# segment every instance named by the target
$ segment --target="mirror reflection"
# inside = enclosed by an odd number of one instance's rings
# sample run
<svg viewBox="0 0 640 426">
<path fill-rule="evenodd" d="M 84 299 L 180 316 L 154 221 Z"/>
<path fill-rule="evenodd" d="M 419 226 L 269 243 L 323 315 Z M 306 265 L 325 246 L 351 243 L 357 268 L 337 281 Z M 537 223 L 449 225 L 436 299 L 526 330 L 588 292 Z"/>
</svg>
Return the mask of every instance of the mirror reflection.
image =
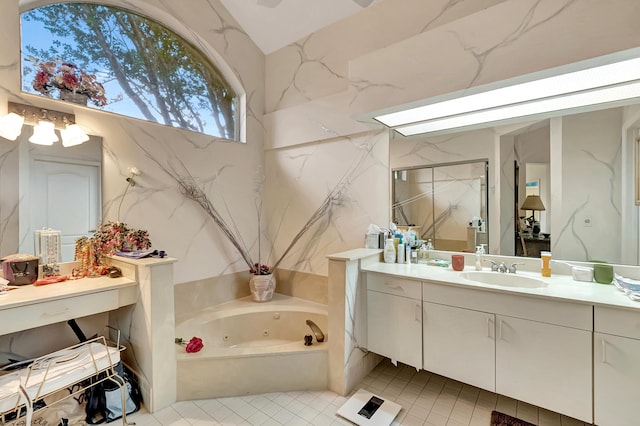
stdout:
<svg viewBox="0 0 640 426">
<path fill-rule="evenodd" d="M 584 112 L 542 120 L 481 128 L 472 130 L 410 137 L 392 136 L 390 148 L 391 171 L 412 170 L 455 161 L 462 162 L 488 157 L 488 219 L 489 253 L 538 257 L 540 251 L 551 249 L 554 259 L 587 261 L 592 260 L 638 265 L 638 208 L 635 204 L 634 192 L 636 139 L 640 132 L 640 105 L 632 105 Z M 447 211 L 443 208 L 438 212 L 429 207 L 417 212 L 404 208 L 412 214 L 407 219 L 425 230 L 434 228 L 436 249 L 450 250 L 449 246 L 438 247 L 438 214 Z M 395 208 L 416 194 L 403 198 L 395 189 L 397 179 L 393 179 L 393 218 L 401 223 L 405 220 Z M 464 233 L 470 216 L 461 222 L 457 232 Z M 540 203 L 530 204 L 526 201 L 529 196 L 539 197 Z"/>
<path fill-rule="evenodd" d="M 464 251 L 468 250 L 473 251 L 477 245 L 488 244 L 487 220 L 487 178 L 488 164 L 487 160 L 441 164 L 405 169 L 392 170 L 392 220 L 400 227 L 410 227 L 416 232 L 418 239 L 427 241 L 431 239 L 435 247 L 441 250 Z"/>
<path fill-rule="evenodd" d="M 76 239 L 85 235 L 90 237 L 101 219 L 102 210 L 101 183 L 102 153 L 102 138 L 91 135 L 89 141 L 77 146 L 65 147 L 59 142 L 49 146 L 37 145 L 27 141 L 33 133 L 33 126 L 25 125 L 21 134 L 15 142 L 6 141 L 0 144 L 0 158 L 2 162 L 0 173 L 0 194 L 3 229 L 0 242 L 0 256 L 15 253 L 35 253 L 36 230 L 49 229 L 60 231 L 61 241 L 60 259 L 64 262 L 73 260 Z"/>
</svg>

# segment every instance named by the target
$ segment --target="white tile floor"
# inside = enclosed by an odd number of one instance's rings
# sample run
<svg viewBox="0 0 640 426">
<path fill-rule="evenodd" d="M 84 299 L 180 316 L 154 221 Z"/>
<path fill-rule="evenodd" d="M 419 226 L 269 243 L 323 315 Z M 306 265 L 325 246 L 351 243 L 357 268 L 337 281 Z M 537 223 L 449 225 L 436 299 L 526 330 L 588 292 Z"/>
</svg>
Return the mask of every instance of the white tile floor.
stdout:
<svg viewBox="0 0 640 426">
<path fill-rule="evenodd" d="M 403 408 L 393 425 L 466 426 L 489 426 L 491 411 L 495 409 L 540 426 L 585 426 L 583 422 L 540 408 L 483 390 L 425 371 L 416 372 L 414 368 L 403 366 L 394 367 L 389 361 L 384 361 L 368 376 L 364 379 L 359 387 L 399 403 Z M 137 426 L 160 425 L 169 426 L 234 425 L 350 425 L 351 423 L 335 415 L 336 411 L 348 399 L 329 391 L 283 392 L 206 400 L 178 402 L 167 408 L 152 414 L 142 411 L 129 416 L 130 420 L 135 421 Z"/>
</svg>

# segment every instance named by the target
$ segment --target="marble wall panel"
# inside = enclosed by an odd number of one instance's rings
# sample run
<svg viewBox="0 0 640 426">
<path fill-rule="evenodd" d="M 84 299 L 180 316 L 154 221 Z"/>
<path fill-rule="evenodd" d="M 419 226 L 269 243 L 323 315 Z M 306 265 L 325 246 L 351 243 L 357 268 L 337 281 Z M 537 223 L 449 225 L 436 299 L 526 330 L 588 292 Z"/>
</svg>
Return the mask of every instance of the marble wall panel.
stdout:
<svg viewBox="0 0 640 426">
<path fill-rule="evenodd" d="M 353 95 L 352 116 L 365 115 L 369 112 L 491 83 L 635 47 L 640 43 L 640 35 L 634 28 L 634 17 L 640 10 L 640 4 L 632 0 L 617 0 L 605 3 L 592 0 L 511 0 L 486 9 L 351 60 L 349 70 L 350 89 Z M 366 88 L 356 82 L 368 81 Z"/>
<path fill-rule="evenodd" d="M 386 201 L 389 195 L 388 158 L 388 131 L 360 134 L 328 141 L 269 151 L 265 153 L 266 188 L 268 228 L 267 240 L 273 242 L 273 250 L 269 256 L 269 264 L 273 264 L 278 257 L 286 255 L 279 267 L 322 275 L 327 275 L 326 254 L 364 245 L 364 236 L 370 223 L 385 225 L 389 219 L 389 207 Z M 287 253 L 287 247 L 315 216 L 315 222 Z"/>
<path fill-rule="evenodd" d="M 564 117 L 562 127 L 562 194 L 571 194 L 571 197 L 563 197 L 562 204 L 561 229 L 553 231 L 557 238 L 552 239 L 552 251 L 556 258 L 590 260 L 595 259 L 619 264 L 621 257 L 621 243 L 620 238 L 622 230 L 621 215 L 621 143 L 622 109 L 618 108 Z"/>
<path fill-rule="evenodd" d="M 267 56 L 266 60 L 267 74 L 266 111 L 270 112 L 297 105 L 345 91 L 350 83 L 348 79 L 349 61 L 354 58 L 440 26 L 506 0 L 436 0 L 427 2 L 420 0 L 394 0 L 379 3 L 371 6 L 359 13 L 337 22 Z M 352 81 L 351 84 L 366 84 L 366 81 Z"/>
</svg>

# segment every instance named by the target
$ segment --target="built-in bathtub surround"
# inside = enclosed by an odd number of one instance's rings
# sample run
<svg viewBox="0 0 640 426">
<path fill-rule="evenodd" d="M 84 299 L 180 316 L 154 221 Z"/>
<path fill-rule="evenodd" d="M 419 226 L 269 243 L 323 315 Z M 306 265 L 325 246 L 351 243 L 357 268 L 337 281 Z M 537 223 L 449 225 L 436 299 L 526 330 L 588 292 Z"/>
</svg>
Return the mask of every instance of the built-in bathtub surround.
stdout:
<svg viewBox="0 0 640 426">
<path fill-rule="evenodd" d="M 174 285 L 174 293 L 176 321 L 180 321 L 185 317 L 193 316 L 193 312 L 198 312 L 213 306 L 249 296 L 249 280 L 251 276 L 247 271 Z M 327 277 L 302 272 L 279 269 L 274 272 L 277 282 L 275 293 L 283 295 L 291 296 L 313 302 L 326 305 L 328 300 Z"/>
<path fill-rule="evenodd" d="M 311 390 L 323 390 L 327 388 L 328 376 L 328 365 L 327 352 L 331 336 L 327 335 L 323 343 L 314 338 L 311 346 L 305 345 L 304 337 L 311 333 L 305 321 L 311 320 L 326 333 L 328 326 L 326 305 L 319 304 L 292 297 L 276 294 L 271 301 L 257 304 L 247 297 L 211 307 L 192 314 L 176 324 L 176 337 L 197 336 L 203 339 L 204 348 L 197 353 L 186 353 L 183 347 L 176 345 L 177 371 L 177 396 L 179 400 L 188 400 L 227 396 L 233 396 L 280 391 Z"/>
</svg>

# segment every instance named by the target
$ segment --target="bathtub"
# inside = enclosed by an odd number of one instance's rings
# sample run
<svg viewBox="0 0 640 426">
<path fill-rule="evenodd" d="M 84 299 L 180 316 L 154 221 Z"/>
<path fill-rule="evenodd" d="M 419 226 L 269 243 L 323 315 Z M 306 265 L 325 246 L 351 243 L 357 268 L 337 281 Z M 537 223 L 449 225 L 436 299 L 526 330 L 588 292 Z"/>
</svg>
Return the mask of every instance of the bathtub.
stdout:
<svg viewBox="0 0 640 426">
<path fill-rule="evenodd" d="M 176 337 L 188 339 L 194 336 L 203 338 L 204 348 L 196 353 L 186 353 L 184 347 L 176 345 L 177 369 L 177 400 L 190 400 L 281 391 L 312 390 L 325 390 L 328 385 L 328 329 L 327 306 L 292 297 L 275 294 L 272 301 L 264 303 L 253 302 L 250 296 L 212 307 L 176 322 Z M 305 320 L 314 321 L 325 334 L 325 341 L 319 344 L 314 337 L 312 346 L 304 346 L 304 335 L 314 335 Z"/>
</svg>

